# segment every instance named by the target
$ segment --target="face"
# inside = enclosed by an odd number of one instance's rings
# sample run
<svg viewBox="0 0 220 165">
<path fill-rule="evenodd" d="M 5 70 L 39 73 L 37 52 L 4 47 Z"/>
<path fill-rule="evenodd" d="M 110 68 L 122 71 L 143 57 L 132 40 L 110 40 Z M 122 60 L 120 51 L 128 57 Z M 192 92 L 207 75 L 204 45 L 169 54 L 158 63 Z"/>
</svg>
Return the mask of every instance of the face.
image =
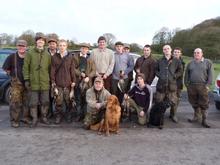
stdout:
<svg viewBox="0 0 220 165">
<path fill-rule="evenodd" d="M 66 51 L 67 49 L 67 43 L 65 42 L 60 42 L 58 46 L 60 52 L 62 53 Z"/>
<path fill-rule="evenodd" d="M 173 54 L 175 58 L 179 59 L 180 58 L 182 54 L 181 50 L 175 49 L 174 50 Z"/>
<path fill-rule="evenodd" d="M 100 91 L 103 87 L 103 82 L 96 81 L 94 84 L 94 88 L 98 91 Z"/>
<path fill-rule="evenodd" d="M 48 45 L 50 50 L 56 50 L 57 47 L 57 43 L 55 42 L 49 42 Z"/>
<path fill-rule="evenodd" d="M 163 51 L 164 55 L 171 55 L 171 53 L 172 49 L 171 49 L 170 45 L 166 45 L 163 47 Z"/>
<path fill-rule="evenodd" d="M 149 56 L 151 53 L 151 48 L 147 47 L 144 47 L 143 51 L 145 56 Z"/>
<path fill-rule="evenodd" d="M 17 45 L 16 48 L 17 46 L 17 50 L 19 54 L 24 54 L 26 51 L 27 47 L 25 46 Z"/>
<path fill-rule="evenodd" d="M 144 79 L 141 77 L 137 77 L 137 81 L 138 85 L 142 86 L 143 84 L 144 86 Z"/>
<path fill-rule="evenodd" d="M 81 47 L 81 53 L 83 54 L 87 54 L 89 52 L 89 48 L 87 47 Z"/>
<path fill-rule="evenodd" d="M 43 47 L 45 44 L 45 40 L 41 38 L 37 40 L 36 43 L 37 47 Z"/>
<path fill-rule="evenodd" d="M 130 51 L 130 49 L 126 47 L 123 49 L 125 53 L 129 53 Z"/>
<path fill-rule="evenodd" d="M 98 46 L 100 49 L 104 49 L 106 46 L 106 41 L 105 40 L 101 40 L 98 42 Z"/>
<path fill-rule="evenodd" d="M 116 45 L 115 48 L 118 53 L 122 53 L 123 51 L 123 46 L 121 45 Z"/>
<path fill-rule="evenodd" d="M 194 50 L 194 59 L 197 60 L 201 60 L 203 56 L 203 53 L 201 49 L 198 48 Z"/>
</svg>

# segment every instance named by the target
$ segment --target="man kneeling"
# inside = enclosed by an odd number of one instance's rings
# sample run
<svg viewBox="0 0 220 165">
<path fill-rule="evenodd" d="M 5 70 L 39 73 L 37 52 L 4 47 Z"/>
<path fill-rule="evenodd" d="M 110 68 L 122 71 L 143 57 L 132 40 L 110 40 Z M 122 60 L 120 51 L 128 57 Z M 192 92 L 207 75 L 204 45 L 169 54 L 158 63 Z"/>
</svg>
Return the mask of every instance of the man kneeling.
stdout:
<svg viewBox="0 0 220 165">
<path fill-rule="evenodd" d="M 148 111 L 151 107 L 153 96 L 152 90 L 150 86 L 147 84 L 145 84 L 145 78 L 144 74 L 140 73 L 137 76 L 137 83 L 134 87 L 133 85 L 132 89 L 128 92 L 129 93 L 124 95 L 125 100 L 128 101 L 130 111 L 133 112 L 135 112 L 136 110 L 138 117 L 138 123 L 141 125 L 145 125 L 148 119 L 147 114 Z"/>
<path fill-rule="evenodd" d="M 104 83 L 102 78 L 100 77 L 96 77 L 94 81 L 94 86 L 87 90 L 86 94 L 87 108 L 87 112 L 84 121 L 84 128 L 86 129 L 90 129 L 90 126 L 100 122 L 104 116 L 107 102 L 107 98 L 111 95 L 104 87 Z"/>
</svg>

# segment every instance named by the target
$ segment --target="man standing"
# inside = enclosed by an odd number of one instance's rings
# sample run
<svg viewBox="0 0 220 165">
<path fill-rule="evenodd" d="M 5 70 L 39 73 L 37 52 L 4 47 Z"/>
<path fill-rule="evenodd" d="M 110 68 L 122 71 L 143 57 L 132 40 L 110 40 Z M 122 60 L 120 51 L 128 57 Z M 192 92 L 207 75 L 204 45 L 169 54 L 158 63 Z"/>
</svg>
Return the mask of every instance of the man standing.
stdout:
<svg viewBox="0 0 220 165">
<path fill-rule="evenodd" d="M 54 89 L 55 97 L 56 97 L 55 102 L 56 102 L 55 109 L 55 115 L 56 121 L 55 119 L 55 124 L 59 124 L 61 123 L 62 115 L 62 108 L 63 102 L 65 105 L 67 114 L 67 118 L 68 122 L 71 122 L 72 118 L 71 107 L 71 99 L 73 99 L 74 95 L 73 90 L 74 92 L 75 80 L 75 67 L 73 58 L 72 54 L 67 51 L 67 47 L 68 45 L 66 40 L 60 40 L 58 44 L 58 52 L 52 57 L 51 72 L 51 76 L 52 88 Z"/>
<path fill-rule="evenodd" d="M 48 51 L 51 56 L 55 55 L 57 52 L 57 37 L 55 35 L 51 34 L 48 38 Z M 50 104 L 48 116 L 49 118 L 53 116 L 54 108 L 54 102 L 52 94 L 53 92 L 51 87 L 50 90 L 50 94 L 49 92 L 50 98 Z"/>
<path fill-rule="evenodd" d="M 184 78 L 184 82 L 187 88 L 188 96 L 189 101 L 192 106 L 194 110 L 194 115 L 193 119 L 190 119 L 187 121 L 192 122 L 196 122 L 199 120 L 200 116 L 200 111 L 202 115 L 202 126 L 206 128 L 210 128 L 210 125 L 208 125 L 206 120 L 207 118 L 207 113 L 209 100 L 208 96 L 209 86 L 211 85 L 213 77 L 213 67 L 212 63 L 209 59 L 205 59 L 203 56 L 203 52 L 201 48 L 196 48 L 194 51 L 194 59 L 187 65 Z"/>
<path fill-rule="evenodd" d="M 176 78 L 177 80 L 180 76 L 181 77 L 183 70 L 182 66 L 179 60 L 173 57 L 171 53 L 172 49 L 171 49 L 170 45 L 164 45 L 163 48 L 164 57 L 163 57 L 157 61 L 155 72 L 157 77 L 159 78 L 158 81 L 156 88 L 155 100 L 156 104 L 159 103 L 164 102 L 162 101 L 168 100 L 169 102 L 172 106 L 176 106 L 178 98 L 177 99 L 176 93 L 177 89 Z M 177 114 L 172 114 L 171 118 L 173 122 L 177 122 L 177 118 L 175 115 Z"/>
<path fill-rule="evenodd" d="M 19 127 L 20 117 L 22 111 L 23 113 L 23 121 L 28 124 L 31 124 L 29 117 L 28 100 L 27 91 L 25 88 L 24 84 L 24 80 L 22 72 L 22 70 L 24 59 L 26 53 L 27 43 L 25 40 L 18 40 L 16 45 L 17 47 L 17 52 L 8 56 L 3 65 L 3 68 L 11 78 L 11 96 L 9 105 L 10 107 L 10 116 L 11 126 L 16 128 Z"/>
<path fill-rule="evenodd" d="M 104 85 L 107 90 L 110 91 L 111 87 L 112 76 L 112 72 L 114 67 L 115 61 L 113 51 L 107 48 L 106 47 L 106 41 L 105 37 L 101 36 L 98 39 L 98 48 L 92 50 L 91 57 L 91 59 L 95 62 L 96 70 L 96 76 L 100 76 L 102 77 L 104 81 Z"/>
<path fill-rule="evenodd" d="M 155 76 L 155 69 L 156 61 L 152 58 L 151 51 L 151 46 L 149 45 L 145 45 L 143 49 L 144 55 L 138 58 L 135 64 L 135 67 L 134 67 L 136 74 L 143 73 L 145 76 L 145 83 L 149 85 L 151 85 L 152 82 Z"/>
<path fill-rule="evenodd" d="M 57 39 L 54 37 L 50 36 L 48 39 L 48 51 L 51 56 L 52 56 L 57 53 Z"/>
<path fill-rule="evenodd" d="M 128 75 L 128 80 L 127 91 L 129 91 L 130 90 L 133 79 L 133 70 L 129 72 Z M 130 51 L 130 45 L 128 44 L 124 44 L 124 47 L 123 52 L 129 55 L 130 56 L 131 56 Z"/>
<path fill-rule="evenodd" d="M 174 107 L 174 105 L 171 105 L 170 113 L 170 117 L 172 120 L 172 115 L 174 120 L 172 121 L 176 122 L 178 121 L 176 115 L 177 110 L 179 103 L 181 95 L 181 91 L 183 88 L 183 74 L 185 66 L 185 64 L 182 58 L 182 49 L 178 47 L 176 47 L 173 52 L 173 54 L 174 58 L 175 58 L 179 59 L 182 65 L 183 70 L 182 75 L 178 78 L 176 79 L 177 85 L 177 92 L 176 92 L 178 100 L 177 99 L 177 103 Z"/>
<path fill-rule="evenodd" d="M 49 124 L 47 117 L 49 105 L 49 95 L 50 81 L 49 74 L 51 62 L 51 57 L 48 52 L 45 48 L 44 46 L 46 41 L 44 34 L 39 32 L 40 33 L 36 33 L 35 42 L 36 40 L 36 46 L 28 51 L 24 61 L 23 71 L 25 83 L 25 87 L 31 91 L 31 96 L 29 104 L 30 108 L 31 115 L 33 119 L 32 123 L 32 127 L 36 127 L 37 126 L 38 118 L 38 105 L 40 105 L 41 115 L 42 122 L 45 124 Z"/>
<path fill-rule="evenodd" d="M 76 54 L 74 54 L 74 60 L 76 76 L 76 84 L 77 84 L 75 92 L 76 98 L 77 116 L 77 121 L 83 120 L 86 113 L 86 105 L 87 107 L 86 98 L 86 90 L 92 86 L 93 77 L 94 78 L 96 74 L 96 69 L 94 61 L 92 60 L 88 54 L 89 52 L 90 45 L 86 43 L 83 43 L 79 45 L 81 46 L 80 53 Z"/>
<path fill-rule="evenodd" d="M 94 81 L 94 86 L 87 90 L 86 96 L 87 106 L 87 112 L 84 121 L 84 127 L 85 129 L 89 129 L 91 125 L 95 124 L 101 121 L 104 116 L 105 111 L 107 103 L 107 99 L 111 94 L 110 95 L 109 91 L 104 88 L 103 79 L 100 77 L 96 77 Z"/>
<path fill-rule="evenodd" d="M 134 67 L 134 62 L 132 57 L 128 54 L 123 52 L 123 48 L 124 44 L 121 42 L 116 42 L 115 45 L 116 52 L 115 52 L 114 56 L 115 60 L 115 63 L 112 75 L 113 75 L 112 82 L 112 94 L 117 96 L 119 100 L 120 103 L 122 103 L 123 95 L 127 92 L 128 78 L 128 73 L 132 71 Z"/>
</svg>

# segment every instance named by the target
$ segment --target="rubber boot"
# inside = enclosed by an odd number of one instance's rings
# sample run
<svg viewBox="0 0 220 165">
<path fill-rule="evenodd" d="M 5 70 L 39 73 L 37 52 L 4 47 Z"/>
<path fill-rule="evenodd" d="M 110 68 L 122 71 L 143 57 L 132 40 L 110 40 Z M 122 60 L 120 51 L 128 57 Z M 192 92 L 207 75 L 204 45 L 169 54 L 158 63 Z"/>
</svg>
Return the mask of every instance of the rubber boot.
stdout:
<svg viewBox="0 0 220 165">
<path fill-rule="evenodd" d="M 170 113 L 170 118 L 174 123 L 178 123 L 178 118 L 176 117 L 177 105 L 173 106 L 171 106 Z"/>
<path fill-rule="evenodd" d="M 31 127 L 33 128 L 37 126 L 38 120 L 38 108 L 36 107 L 31 107 L 30 109 L 31 117 L 33 118 Z"/>
<path fill-rule="evenodd" d="M 21 121 L 22 121 L 27 124 L 30 125 L 31 125 L 32 121 L 31 123 L 30 117 L 29 108 L 24 105 L 23 110 L 23 117 Z"/>
<path fill-rule="evenodd" d="M 208 123 L 207 125 L 207 111 L 205 110 L 200 111 L 202 112 L 202 126 L 206 128 L 210 128 L 211 127 Z"/>
<path fill-rule="evenodd" d="M 188 122 L 193 123 L 198 122 L 200 120 L 201 116 L 201 112 L 200 108 L 195 108 L 194 111 L 194 115 L 192 119 L 188 119 Z"/>
<path fill-rule="evenodd" d="M 45 106 L 41 106 L 41 116 L 42 114 L 41 119 L 42 123 L 46 124 L 47 125 L 51 124 L 50 123 L 47 118 L 47 116 L 49 108 L 47 105 L 43 105 Z"/>
</svg>

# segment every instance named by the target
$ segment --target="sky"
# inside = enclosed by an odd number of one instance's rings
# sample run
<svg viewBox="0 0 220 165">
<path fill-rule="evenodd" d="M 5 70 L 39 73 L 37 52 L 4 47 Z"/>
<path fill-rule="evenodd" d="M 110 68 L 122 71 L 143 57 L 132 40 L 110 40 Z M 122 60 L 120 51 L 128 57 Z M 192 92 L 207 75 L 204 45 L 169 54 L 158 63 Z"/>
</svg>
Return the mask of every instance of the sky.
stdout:
<svg viewBox="0 0 220 165">
<path fill-rule="evenodd" d="M 78 43 L 83 42 L 96 43 L 98 37 L 105 33 L 111 33 L 116 37 L 117 41 L 121 41 L 127 43 L 137 43 L 143 46 L 146 44 L 151 44 L 153 36 L 163 27 L 167 27 L 170 29 L 178 28 L 183 29 L 191 28 L 195 25 L 207 19 L 214 18 L 220 16 L 220 0 L 0 0 L 1 9 L 0 12 L 0 33 L 12 34 L 18 36 L 23 32 L 30 29 L 35 32 L 42 32 L 46 34 L 51 33 L 56 33 L 60 38 L 73 40 Z"/>
</svg>

